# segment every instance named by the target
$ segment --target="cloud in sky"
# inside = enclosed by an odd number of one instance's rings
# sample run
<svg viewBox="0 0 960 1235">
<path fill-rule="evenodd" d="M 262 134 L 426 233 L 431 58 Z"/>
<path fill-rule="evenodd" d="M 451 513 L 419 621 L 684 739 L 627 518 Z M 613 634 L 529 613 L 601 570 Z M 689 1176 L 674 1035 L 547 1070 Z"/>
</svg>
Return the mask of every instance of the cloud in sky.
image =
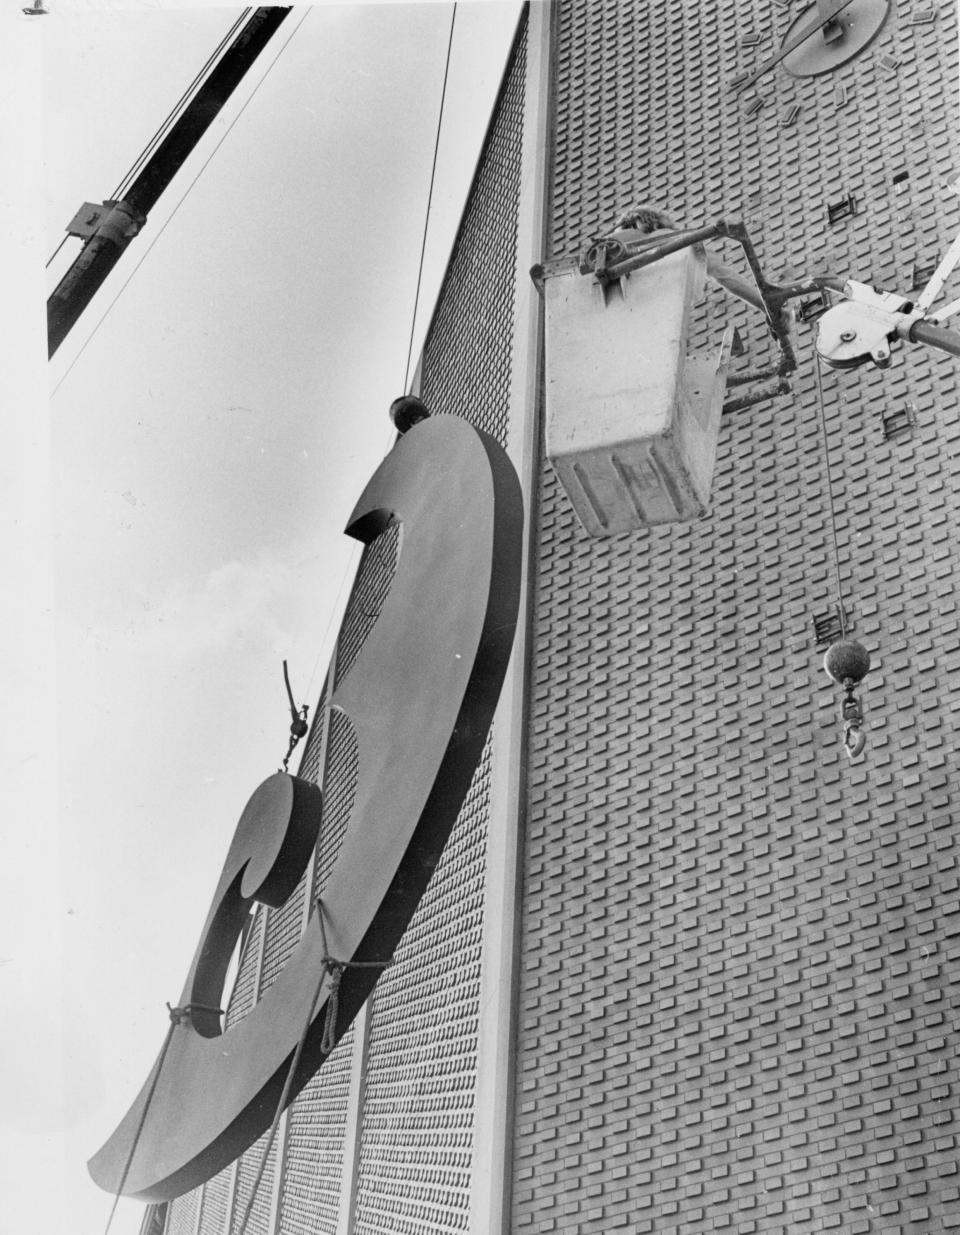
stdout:
<svg viewBox="0 0 960 1235">
<path fill-rule="evenodd" d="M 146 608 L 129 621 L 126 632 L 143 654 L 155 653 L 187 657 L 230 648 L 236 654 L 279 649 L 288 645 L 295 629 L 302 624 L 316 591 L 329 592 L 331 603 L 343 573 L 317 588 L 317 573 L 301 560 L 295 563 L 262 551 L 250 560 L 232 560 L 213 569 L 194 587 L 178 582 L 155 607 Z"/>
</svg>

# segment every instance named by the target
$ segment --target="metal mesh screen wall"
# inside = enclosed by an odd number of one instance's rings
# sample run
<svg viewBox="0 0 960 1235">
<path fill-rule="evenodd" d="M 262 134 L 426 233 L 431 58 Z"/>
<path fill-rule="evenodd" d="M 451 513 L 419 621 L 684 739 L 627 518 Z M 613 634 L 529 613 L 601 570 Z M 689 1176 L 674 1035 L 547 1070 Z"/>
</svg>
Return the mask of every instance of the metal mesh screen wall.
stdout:
<svg viewBox="0 0 960 1235">
<path fill-rule="evenodd" d="M 956 541 L 960 513 L 960 419 L 955 362 L 919 349 L 903 351 L 892 370 L 825 374 L 825 417 L 844 599 L 876 665 L 862 691 L 869 723 L 866 760 L 851 765 L 840 746 L 839 693 L 824 675 L 813 623 L 836 608 L 823 441 L 811 364 L 813 329 L 796 327 L 803 364 L 790 397 L 724 418 L 711 515 L 701 522 L 594 542 L 581 531 L 547 467 L 542 474 L 524 903 L 512 1229 L 575 1232 L 899 1234 L 960 1228 L 957 1158 L 958 859 L 957 728 L 960 700 Z M 942 186 L 957 171 L 958 147 L 950 128 L 956 67 L 953 6 L 896 5 L 872 48 L 834 74 L 801 81 L 775 69 L 744 97 L 731 91 L 730 79 L 772 53 L 798 5 L 559 1 L 551 242 L 554 256 L 574 251 L 634 202 L 658 202 L 687 224 L 743 217 L 771 279 L 829 271 L 901 291 L 956 235 L 960 211 Z M 740 322 L 753 365 L 766 353 L 757 317 L 710 294 L 697 341 L 718 340 L 722 319 Z M 829 208 L 852 194 L 856 213 L 837 216 Z"/>
<path fill-rule="evenodd" d="M 350 719 L 336 710 L 331 713 L 327 752 L 322 825 L 322 843 L 318 846 L 316 856 L 315 882 L 316 894 L 321 894 L 338 855 L 352 811 L 357 788 L 359 763 L 356 737 Z"/>
<path fill-rule="evenodd" d="M 165 1231 L 167 1235 L 194 1235 L 199 1207 L 201 1202 L 201 1191 L 195 1191 L 172 1202 L 168 1208 Z"/>
<path fill-rule="evenodd" d="M 280 1215 L 280 1230 L 286 1235 L 332 1235 L 336 1232 L 343 1163 L 343 1146 L 348 1103 L 350 1063 L 355 1035 L 352 1026 L 346 1033 L 321 1071 L 302 1092 L 290 1109 Z"/>
<path fill-rule="evenodd" d="M 224 1029 L 228 1028 L 243 1018 L 256 1003 L 263 946 L 263 934 L 269 912 L 262 906 L 258 906 L 252 915 L 253 919 L 244 942 L 233 990 L 229 996 L 224 1019 Z"/>
<path fill-rule="evenodd" d="M 356 1235 L 413 1235 L 420 1232 L 464 1230 L 467 1226 L 470 1179 L 483 897 L 484 825 L 489 769 L 487 761 L 479 768 L 460 817 L 421 906 L 397 951 L 394 967 L 387 971 L 375 989 L 363 1117 Z"/>
<path fill-rule="evenodd" d="M 254 1194 L 254 1186 L 267 1142 L 266 1132 L 238 1161 L 230 1233 L 239 1233 L 252 1195 L 253 1199 L 244 1230 L 244 1235 L 266 1235 L 270 1231 L 271 1197 L 275 1173 L 278 1146 L 275 1141 L 267 1158 L 261 1179 Z"/>
<path fill-rule="evenodd" d="M 301 878 L 295 890 L 283 906 L 270 912 L 267 919 L 267 933 L 259 994 L 261 998 L 277 978 L 302 934 L 308 871 Z"/>
<path fill-rule="evenodd" d="M 214 1177 L 203 1188 L 201 1231 L 211 1231 L 219 1233 L 225 1231 L 232 1193 L 233 1172 L 231 1168 Z"/>
</svg>

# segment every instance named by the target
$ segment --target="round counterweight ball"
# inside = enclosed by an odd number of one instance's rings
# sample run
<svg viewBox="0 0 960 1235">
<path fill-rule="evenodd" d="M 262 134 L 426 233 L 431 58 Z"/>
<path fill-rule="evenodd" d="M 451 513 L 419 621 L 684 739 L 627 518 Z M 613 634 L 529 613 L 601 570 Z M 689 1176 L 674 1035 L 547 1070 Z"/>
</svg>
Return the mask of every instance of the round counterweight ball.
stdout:
<svg viewBox="0 0 960 1235">
<path fill-rule="evenodd" d="M 843 684 L 847 679 L 857 684 L 865 677 L 870 668 L 870 656 L 865 647 L 857 641 L 846 639 L 835 643 L 827 650 L 824 660 L 825 671 L 836 683 Z"/>
<path fill-rule="evenodd" d="M 389 411 L 390 417 L 399 433 L 404 434 L 416 424 L 430 416 L 430 411 L 418 397 L 411 395 L 405 395 L 396 399 L 391 403 Z"/>
</svg>

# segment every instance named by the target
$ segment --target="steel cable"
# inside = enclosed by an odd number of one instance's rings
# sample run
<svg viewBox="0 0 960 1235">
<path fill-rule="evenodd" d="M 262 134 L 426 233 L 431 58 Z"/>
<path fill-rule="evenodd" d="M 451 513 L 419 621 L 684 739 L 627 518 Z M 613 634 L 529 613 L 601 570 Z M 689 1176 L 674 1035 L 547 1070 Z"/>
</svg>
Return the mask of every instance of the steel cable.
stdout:
<svg viewBox="0 0 960 1235">
<path fill-rule="evenodd" d="M 438 157 L 451 55 L 457 8 L 457 3 L 454 3 L 452 12 L 446 56 L 439 114 L 433 156 L 419 263 L 413 311 L 402 391 L 406 394 L 408 390 L 409 375 L 417 314 L 418 310 L 429 223 Z"/>
</svg>

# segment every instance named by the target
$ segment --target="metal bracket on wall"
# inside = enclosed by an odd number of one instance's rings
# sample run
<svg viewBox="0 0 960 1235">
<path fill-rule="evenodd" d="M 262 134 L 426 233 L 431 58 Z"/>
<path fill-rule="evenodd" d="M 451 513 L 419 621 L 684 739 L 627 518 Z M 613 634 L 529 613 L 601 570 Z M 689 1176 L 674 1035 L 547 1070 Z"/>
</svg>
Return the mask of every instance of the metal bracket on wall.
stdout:
<svg viewBox="0 0 960 1235">
<path fill-rule="evenodd" d="M 904 406 L 898 407 L 881 414 L 881 428 L 883 439 L 887 441 L 911 434 L 917 423 L 916 405 L 911 402 Z"/>
<path fill-rule="evenodd" d="M 851 616 L 839 607 L 835 609 L 819 615 L 814 615 L 812 620 L 813 624 L 814 642 L 816 647 L 828 647 L 841 638 L 847 628 L 851 627 Z"/>
<path fill-rule="evenodd" d="M 832 225 L 846 218 L 854 216 L 858 213 L 856 199 L 852 193 L 847 196 L 827 205 L 828 224 Z"/>
</svg>

